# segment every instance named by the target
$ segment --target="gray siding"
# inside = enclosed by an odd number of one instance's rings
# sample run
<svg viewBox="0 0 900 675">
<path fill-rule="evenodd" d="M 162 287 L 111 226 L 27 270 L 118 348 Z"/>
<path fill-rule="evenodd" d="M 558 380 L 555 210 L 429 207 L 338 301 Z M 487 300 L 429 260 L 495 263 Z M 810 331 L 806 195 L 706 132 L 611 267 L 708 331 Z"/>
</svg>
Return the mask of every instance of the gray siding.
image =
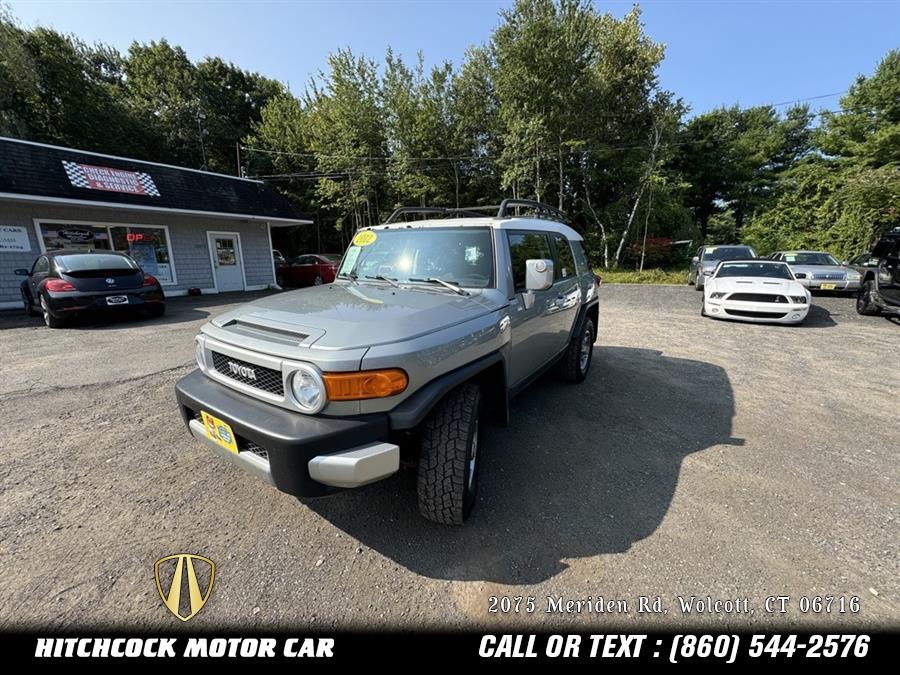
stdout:
<svg viewBox="0 0 900 675">
<path fill-rule="evenodd" d="M 213 275 L 206 235 L 208 231 L 238 232 L 240 237 L 247 286 L 267 286 L 274 283 L 267 225 L 262 223 L 223 218 L 154 213 L 125 210 L 22 203 L 0 199 L 0 224 L 26 227 L 32 246 L 30 253 L 0 251 L 0 305 L 18 301 L 20 297 L 19 288 L 22 278 L 14 275 L 13 270 L 20 267 L 30 268 L 40 251 L 34 225 L 35 219 L 64 222 L 81 221 L 103 224 L 168 225 L 172 256 L 177 284 L 164 286 L 164 291 L 183 291 L 194 286 L 205 290 L 214 288 Z"/>
</svg>

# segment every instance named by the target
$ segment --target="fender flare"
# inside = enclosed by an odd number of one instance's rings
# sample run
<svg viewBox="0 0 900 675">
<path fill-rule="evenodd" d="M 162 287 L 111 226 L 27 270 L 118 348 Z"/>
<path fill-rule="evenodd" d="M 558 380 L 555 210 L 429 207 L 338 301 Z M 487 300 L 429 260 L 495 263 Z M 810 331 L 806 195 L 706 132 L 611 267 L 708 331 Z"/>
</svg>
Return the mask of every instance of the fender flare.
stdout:
<svg viewBox="0 0 900 675">
<path fill-rule="evenodd" d="M 495 351 L 457 369 L 444 374 L 430 381 L 388 413 L 392 430 L 406 430 L 413 429 L 421 423 L 439 401 L 450 391 L 457 386 L 472 379 L 492 367 L 500 366 L 503 370 L 502 382 L 503 398 L 507 400 L 506 373 L 506 359 L 501 351 Z"/>
</svg>

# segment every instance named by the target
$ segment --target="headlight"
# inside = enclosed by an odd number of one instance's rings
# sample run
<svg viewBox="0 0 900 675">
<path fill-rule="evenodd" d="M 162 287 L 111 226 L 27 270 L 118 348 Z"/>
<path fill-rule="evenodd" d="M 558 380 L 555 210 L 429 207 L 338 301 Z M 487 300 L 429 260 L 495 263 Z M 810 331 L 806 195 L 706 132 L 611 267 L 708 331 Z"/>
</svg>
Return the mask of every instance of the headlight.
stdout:
<svg viewBox="0 0 900 675">
<path fill-rule="evenodd" d="M 710 299 L 714 299 L 717 300 L 722 298 L 727 294 L 723 292 L 714 292 L 710 294 Z"/>
<path fill-rule="evenodd" d="M 805 296 L 790 296 L 791 301 L 795 304 L 806 304 L 807 300 Z"/>
<path fill-rule="evenodd" d="M 316 369 L 309 366 L 300 366 L 291 377 L 291 391 L 295 401 L 303 412 L 310 414 L 318 413 L 324 406 L 326 402 L 325 386 L 321 376 Z"/>
<path fill-rule="evenodd" d="M 202 343 L 198 339 L 195 342 L 195 355 L 198 366 L 201 370 L 205 370 L 204 351 Z"/>
<path fill-rule="evenodd" d="M 709 276 L 713 274 L 714 270 L 715 269 L 703 269 L 702 272 L 703 275 Z"/>
<path fill-rule="evenodd" d="M 862 275 L 858 273 L 850 272 L 852 273 L 848 273 L 848 279 L 852 281 L 858 281 L 862 279 Z"/>
</svg>

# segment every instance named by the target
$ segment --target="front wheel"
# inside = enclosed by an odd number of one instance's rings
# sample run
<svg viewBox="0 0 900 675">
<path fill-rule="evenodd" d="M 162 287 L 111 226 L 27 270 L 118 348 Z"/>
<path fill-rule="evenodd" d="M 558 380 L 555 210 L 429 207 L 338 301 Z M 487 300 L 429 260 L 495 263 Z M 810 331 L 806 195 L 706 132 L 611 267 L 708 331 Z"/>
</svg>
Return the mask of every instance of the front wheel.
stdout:
<svg viewBox="0 0 900 675">
<path fill-rule="evenodd" d="M 419 509 L 422 516 L 434 522 L 447 525 L 461 525 L 469 516 L 474 506 L 477 489 L 479 450 L 479 422 L 481 410 L 481 393 L 478 385 L 467 383 L 455 389 L 439 402 L 423 425 L 417 487 Z"/>
<path fill-rule="evenodd" d="M 866 316 L 875 316 L 880 314 L 880 309 L 875 303 L 873 299 L 874 291 L 874 281 L 871 280 L 866 282 L 857 295 L 856 304 L 856 309 L 858 314 Z"/>
<path fill-rule="evenodd" d="M 27 316 L 35 316 L 37 313 L 32 302 L 30 297 L 23 288 L 21 293 L 24 309 Z"/>
</svg>

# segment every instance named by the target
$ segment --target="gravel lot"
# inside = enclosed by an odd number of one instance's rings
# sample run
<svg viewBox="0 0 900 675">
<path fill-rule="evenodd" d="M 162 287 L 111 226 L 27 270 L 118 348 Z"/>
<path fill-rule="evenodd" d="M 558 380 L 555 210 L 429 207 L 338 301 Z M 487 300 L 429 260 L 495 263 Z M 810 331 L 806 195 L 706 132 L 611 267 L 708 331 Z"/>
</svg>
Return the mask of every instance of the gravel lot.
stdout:
<svg viewBox="0 0 900 675">
<path fill-rule="evenodd" d="M 900 326 L 886 319 L 857 317 L 850 298 L 818 297 L 805 327 L 759 326 L 700 319 L 700 295 L 689 287 L 605 286 L 601 290 L 601 327 L 592 372 L 581 387 L 544 378 L 514 402 L 511 427 L 490 429 L 484 448 L 479 508 L 468 526 L 446 530 L 417 516 L 413 469 L 365 489 L 305 504 L 265 486 L 215 458 L 188 437 L 174 404 L 173 383 L 193 367 L 192 336 L 206 319 L 246 299 L 247 295 L 172 299 L 168 317 L 50 331 L 35 319 L 8 312 L 0 315 L 3 376 L 0 380 L 0 627 L 134 627 L 169 630 L 229 627 L 362 628 L 478 627 L 505 624 L 512 629 L 620 627 L 641 630 L 685 624 L 714 628 L 846 625 L 855 628 L 900 626 L 897 362 Z M 209 604 L 187 625 L 164 610 L 153 581 L 154 560 L 180 551 L 198 552 L 217 561 L 217 581 Z M 545 613 L 547 595 L 628 601 L 628 613 Z M 747 598 L 755 613 L 684 615 L 676 597 Z M 817 595 L 860 596 L 859 614 L 803 614 L 798 598 Z M 537 612 L 517 615 L 488 614 L 488 596 L 536 596 Z M 765 614 L 762 601 L 771 594 L 792 596 L 787 615 Z M 666 614 L 637 614 L 637 597 L 659 595 Z"/>
</svg>

